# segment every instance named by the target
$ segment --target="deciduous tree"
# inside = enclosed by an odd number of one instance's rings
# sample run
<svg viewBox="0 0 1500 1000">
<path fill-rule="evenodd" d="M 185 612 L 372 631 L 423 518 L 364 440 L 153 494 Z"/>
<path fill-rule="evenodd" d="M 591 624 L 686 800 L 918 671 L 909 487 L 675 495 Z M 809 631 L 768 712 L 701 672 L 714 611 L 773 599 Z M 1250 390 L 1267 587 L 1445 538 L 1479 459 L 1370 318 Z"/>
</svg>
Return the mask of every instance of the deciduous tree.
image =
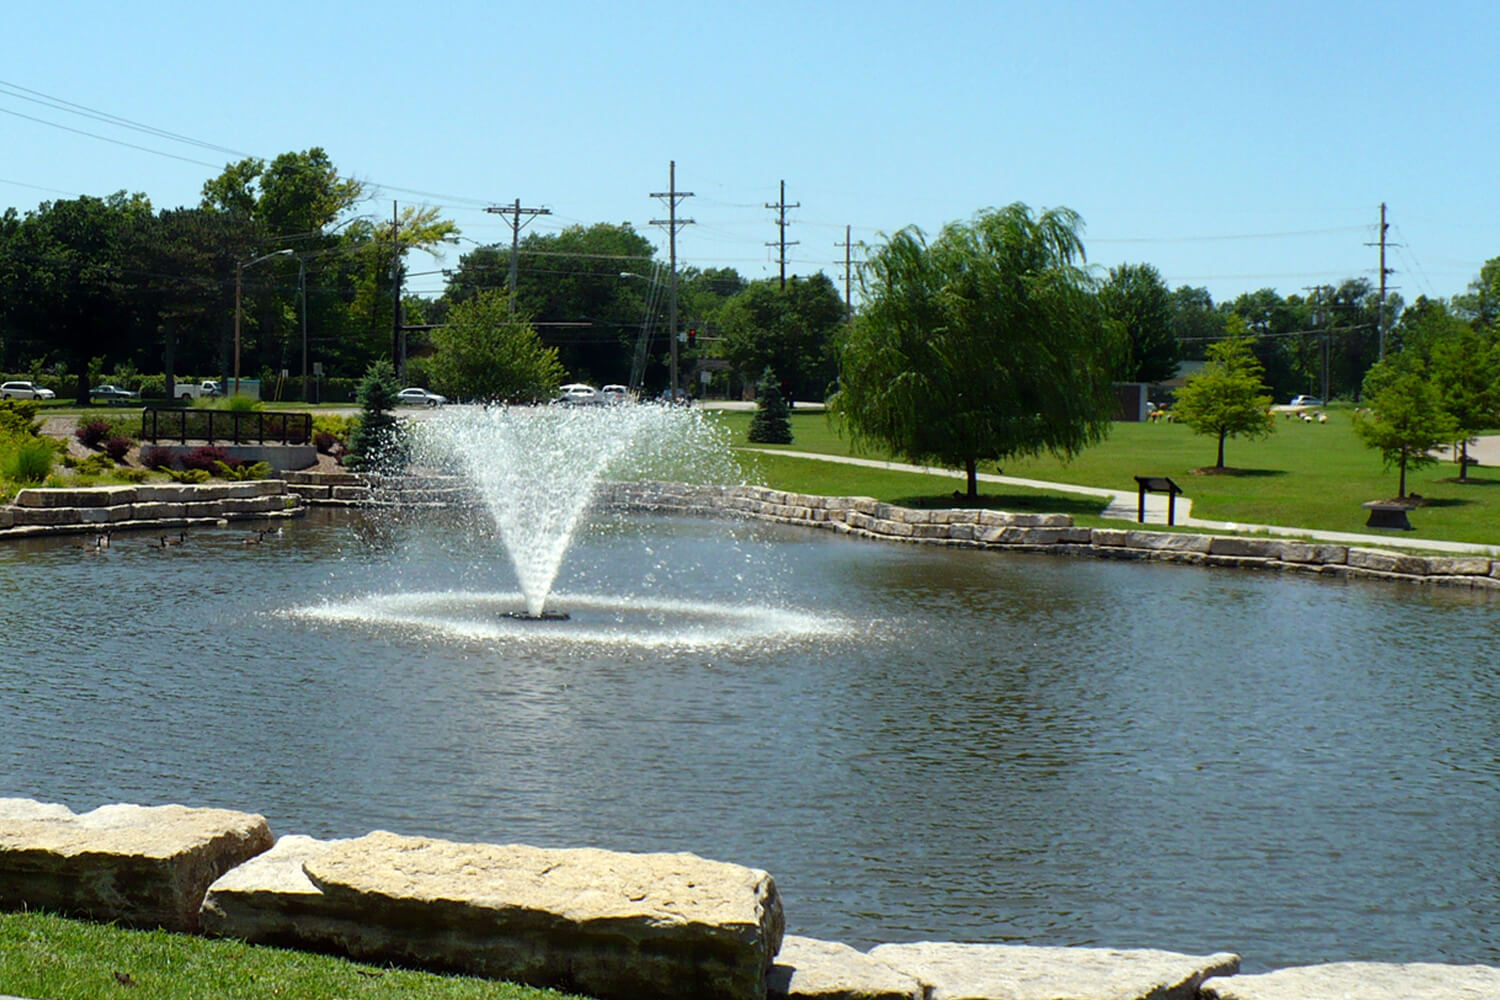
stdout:
<svg viewBox="0 0 1500 1000">
<path fill-rule="evenodd" d="M 1105 437 L 1113 404 L 1110 365 L 1118 346 L 1104 336 L 1097 296 L 1084 269 L 1079 215 L 1064 207 L 1035 213 L 1017 203 L 947 226 L 930 245 L 917 228 L 904 229 L 873 250 L 863 270 L 865 306 L 838 350 L 840 388 L 832 400 L 834 413 L 856 438 L 878 442 L 911 460 L 964 468 L 969 498 L 977 498 L 977 463 L 1048 451 L 1066 458 Z"/>
<path fill-rule="evenodd" d="M 1207 363 L 1203 371 L 1189 379 L 1178 391 L 1172 409 L 1176 419 L 1200 434 L 1214 436 L 1217 440 L 1216 469 L 1225 468 L 1225 441 L 1232 437 L 1264 437 L 1275 429 L 1268 411 L 1273 399 L 1264 391 L 1262 366 L 1252 352 L 1252 338 L 1244 335 L 1244 324 L 1238 317 L 1231 317 L 1227 325 L 1228 338 L 1209 346 Z"/>
<path fill-rule="evenodd" d="M 1406 471 L 1431 465 L 1439 461 L 1434 449 L 1453 440 L 1456 425 L 1443 408 L 1440 393 L 1427 375 L 1425 363 L 1418 359 L 1398 355 L 1374 365 L 1364 380 L 1362 394 L 1370 406 L 1369 413 L 1356 412 L 1353 419 L 1354 430 L 1367 446 L 1380 451 L 1386 468 L 1397 467 L 1399 471 L 1398 498 L 1406 498 Z"/>
<path fill-rule="evenodd" d="M 434 355 L 426 363 L 436 388 L 454 398 L 527 403 L 552 397 L 565 374 L 554 348 L 544 346 L 525 314 L 511 309 L 509 294 L 492 288 L 457 304 L 450 312 L 447 324 L 433 332 Z"/>
<path fill-rule="evenodd" d="M 1122 329 L 1126 351 L 1116 377 L 1123 381 L 1148 383 L 1165 381 L 1175 376 L 1180 350 L 1173 328 L 1174 311 L 1171 295 L 1155 267 L 1148 264 L 1123 264 L 1111 269 L 1099 292 L 1105 315 Z"/>
</svg>

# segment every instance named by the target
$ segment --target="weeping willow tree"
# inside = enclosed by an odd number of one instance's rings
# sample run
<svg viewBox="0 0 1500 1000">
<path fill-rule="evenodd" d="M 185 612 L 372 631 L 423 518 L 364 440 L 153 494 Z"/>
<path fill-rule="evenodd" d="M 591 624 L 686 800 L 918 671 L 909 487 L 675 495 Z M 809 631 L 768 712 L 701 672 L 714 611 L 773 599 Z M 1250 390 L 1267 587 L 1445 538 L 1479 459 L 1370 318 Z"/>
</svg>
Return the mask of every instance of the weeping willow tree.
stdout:
<svg viewBox="0 0 1500 1000">
<path fill-rule="evenodd" d="M 840 387 L 830 403 L 835 416 L 857 442 L 876 442 L 912 461 L 964 469 L 969 499 L 977 499 L 977 464 L 1049 452 L 1067 459 L 1106 436 L 1113 404 L 1110 374 L 1122 351 L 1115 325 L 1104 322 L 1084 260 L 1079 215 L 1063 207 L 1035 214 L 1022 203 L 980 213 L 971 222 L 948 224 L 930 244 L 915 227 L 901 230 L 873 252 L 862 269 L 865 305 L 839 345 Z"/>
</svg>

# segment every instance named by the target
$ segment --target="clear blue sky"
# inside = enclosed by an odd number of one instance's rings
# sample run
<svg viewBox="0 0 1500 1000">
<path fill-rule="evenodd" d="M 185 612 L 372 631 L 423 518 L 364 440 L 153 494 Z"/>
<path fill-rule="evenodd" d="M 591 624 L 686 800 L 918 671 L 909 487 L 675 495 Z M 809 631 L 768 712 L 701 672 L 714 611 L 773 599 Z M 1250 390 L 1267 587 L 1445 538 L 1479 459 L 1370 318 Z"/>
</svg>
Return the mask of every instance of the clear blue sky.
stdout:
<svg viewBox="0 0 1500 1000">
<path fill-rule="evenodd" d="M 861 242 L 912 224 L 928 230 L 1010 201 L 1079 211 L 1091 263 L 1152 262 L 1170 285 L 1206 285 L 1218 301 L 1265 286 L 1290 295 L 1309 285 L 1375 274 L 1378 204 L 1389 203 L 1392 281 L 1406 299 L 1461 293 L 1487 259 L 1500 255 L 1500 127 L 1500 6 L 1492 2 L 1360 3 L 1043 2 L 674 4 L 613 2 L 243 3 L 49 0 L 0 8 L 0 204 L 29 210 L 43 200 L 124 190 L 145 192 L 158 209 L 196 204 L 202 183 L 232 159 L 323 146 L 341 171 L 370 185 L 369 214 L 388 217 L 392 200 L 441 205 L 469 242 L 509 241 L 507 225 L 482 207 L 515 200 L 552 209 L 534 228 L 626 221 L 664 247 L 665 206 L 648 194 L 667 189 L 669 160 L 685 192 L 679 261 L 702 267 L 731 265 L 750 278 L 774 275 L 775 201 L 785 179 L 792 274 L 824 270 L 841 285 L 844 226 Z M 197 141 L 216 149 L 126 129 L 24 99 L 20 87 Z M 409 291 L 440 292 L 440 274 L 414 276 Z"/>
</svg>

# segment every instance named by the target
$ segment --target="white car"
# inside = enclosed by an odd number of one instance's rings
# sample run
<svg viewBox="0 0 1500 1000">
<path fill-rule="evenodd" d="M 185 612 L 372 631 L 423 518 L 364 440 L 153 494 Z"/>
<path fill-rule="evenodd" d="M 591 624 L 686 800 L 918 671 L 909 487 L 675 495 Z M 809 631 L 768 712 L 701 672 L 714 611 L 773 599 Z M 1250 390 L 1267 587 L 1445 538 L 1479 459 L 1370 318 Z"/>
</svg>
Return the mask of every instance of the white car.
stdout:
<svg viewBox="0 0 1500 1000">
<path fill-rule="evenodd" d="M 29 381 L 8 381 L 0 385 L 0 399 L 31 399 L 42 400 L 55 399 L 57 395 L 53 391 Z"/>
<path fill-rule="evenodd" d="M 602 402 L 599 391 L 590 385 L 581 383 L 563 384 L 555 401 L 564 405 L 576 406 L 581 405 L 596 405 Z"/>
<path fill-rule="evenodd" d="M 1293 407 L 1318 406 L 1324 405 L 1324 401 L 1321 398 L 1309 395 L 1297 395 L 1292 398 L 1289 405 Z"/>
<path fill-rule="evenodd" d="M 605 384 L 600 391 L 601 397 L 606 404 L 616 405 L 628 401 L 629 397 L 629 391 L 627 386 L 619 384 Z"/>
<path fill-rule="evenodd" d="M 420 387 L 408 387 L 399 391 L 397 395 L 397 404 L 423 405 L 435 407 L 448 403 L 448 398 Z"/>
</svg>

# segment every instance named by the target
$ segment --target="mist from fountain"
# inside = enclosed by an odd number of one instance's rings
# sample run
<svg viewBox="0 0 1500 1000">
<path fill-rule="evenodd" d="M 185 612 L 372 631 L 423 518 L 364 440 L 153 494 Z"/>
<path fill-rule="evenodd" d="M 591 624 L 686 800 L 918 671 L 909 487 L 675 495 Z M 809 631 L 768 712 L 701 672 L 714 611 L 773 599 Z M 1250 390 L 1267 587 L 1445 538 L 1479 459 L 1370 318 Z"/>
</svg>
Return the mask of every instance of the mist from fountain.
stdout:
<svg viewBox="0 0 1500 1000">
<path fill-rule="evenodd" d="M 611 481 L 738 482 L 739 471 L 729 454 L 726 432 L 698 410 L 650 405 L 622 405 L 605 407 L 453 407 L 415 426 L 417 463 L 454 467 L 473 482 L 497 529 L 521 591 L 527 617 L 542 618 L 562 561 L 601 483 Z"/>
</svg>

